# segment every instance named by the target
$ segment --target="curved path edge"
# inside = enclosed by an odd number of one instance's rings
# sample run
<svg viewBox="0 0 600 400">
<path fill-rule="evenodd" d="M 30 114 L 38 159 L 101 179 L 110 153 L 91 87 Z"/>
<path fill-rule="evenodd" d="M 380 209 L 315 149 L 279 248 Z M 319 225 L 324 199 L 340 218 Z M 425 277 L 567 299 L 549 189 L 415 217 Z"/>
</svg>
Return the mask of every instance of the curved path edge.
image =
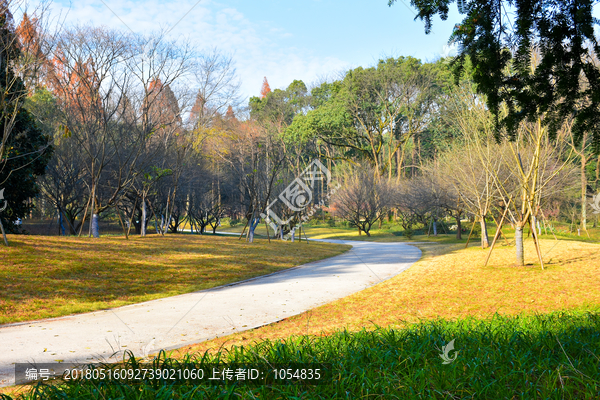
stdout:
<svg viewBox="0 0 600 400">
<path fill-rule="evenodd" d="M 15 383 L 14 363 L 39 363 L 60 362 L 69 363 L 120 362 L 128 349 L 138 357 L 154 353 L 161 349 L 169 350 L 273 323 L 360 291 L 397 275 L 408 268 L 422 256 L 418 248 L 402 243 L 388 243 L 334 240 L 318 240 L 334 243 L 348 244 L 354 246 L 348 252 L 334 257 L 302 265 L 267 275 L 206 290 L 111 309 L 44 320 L 0 326 L 0 386 L 9 386 Z"/>
</svg>

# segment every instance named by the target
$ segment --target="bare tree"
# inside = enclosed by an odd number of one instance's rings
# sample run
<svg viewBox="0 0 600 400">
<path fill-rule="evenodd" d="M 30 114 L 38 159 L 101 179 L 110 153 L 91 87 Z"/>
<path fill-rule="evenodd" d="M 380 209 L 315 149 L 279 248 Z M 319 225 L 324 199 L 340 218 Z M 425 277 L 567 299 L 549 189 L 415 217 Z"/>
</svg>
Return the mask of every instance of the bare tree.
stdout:
<svg viewBox="0 0 600 400">
<path fill-rule="evenodd" d="M 438 157 L 438 171 L 454 188 L 468 212 L 475 216 L 479 221 L 481 228 L 481 247 L 486 249 L 489 245 L 486 219 L 497 196 L 494 180 L 495 173 L 501 175 L 499 171 L 501 164 L 500 160 L 497 156 L 498 146 L 493 137 L 493 127 L 491 115 L 484 102 L 474 92 L 472 86 L 462 85 L 456 89 L 448 102 L 449 114 L 452 118 L 453 122 L 463 135 Z"/>
<path fill-rule="evenodd" d="M 394 185 L 394 190 L 392 200 L 392 204 L 395 209 L 400 215 L 400 222 L 407 236 L 411 235 L 413 226 L 420 223 L 426 226 L 435 209 L 436 205 L 433 183 L 430 177 L 422 176 L 418 176 L 408 179 L 402 179 Z"/>
<path fill-rule="evenodd" d="M 368 168 L 361 168 L 347 178 L 344 186 L 336 192 L 332 200 L 337 215 L 345 220 L 358 229 L 359 235 L 363 232 L 369 237 L 371 227 L 385 216 L 385 210 L 391 205 L 392 189 L 388 181 L 379 179 L 375 170 Z"/>
<path fill-rule="evenodd" d="M 545 200 L 551 196 L 554 192 L 564 190 L 569 187 L 573 180 L 573 169 L 569 167 L 572 160 L 571 154 L 566 151 L 567 146 L 565 130 L 561 131 L 557 140 L 551 141 L 541 119 L 531 123 L 523 123 L 517 133 L 516 140 L 504 143 L 494 156 L 502 161 L 503 168 L 497 169 L 488 164 L 486 169 L 492 176 L 499 195 L 504 204 L 515 227 L 516 257 L 518 265 L 524 266 L 523 233 L 524 227 L 529 223 L 535 243 L 537 254 L 542 268 L 544 268 L 542 255 L 540 250 L 536 225 L 536 221 Z M 499 171 L 508 171 L 508 175 L 503 177 Z"/>
<path fill-rule="evenodd" d="M 185 46 L 181 47 L 158 36 L 148 37 L 134 36 L 103 28 L 77 27 L 61 33 L 57 43 L 57 53 L 50 79 L 50 85 L 60 100 L 62 123 L 66 132 L 75 140 L 85 159 L 84 164 L 88 178 L 89 207 L 91 215 L 90 235 L 98 236 L 98 219 L 100 213 L 118 203 L 137 175 L 146 173 L 154 150 L 161 148 L 158 144 L 167 142 L 182 121 L 176 100 L 170 91 L 172 83 L 187 71 L 191 51 Z"/>
<path fill-rule="evenodd" d="M 122 88 L 128 88 L 131 78 L 123 71 L 123 62 L 131 56 L 128 50 L 128 38 L 120 32 L 88 27 L 77 27 L 63 32 L 58 39 L 56 56 L 49 80 L 52 88 L 58 97 L 61 110 L 61 121 L 67 134 L 76 142 L 78 150 L 84 155 L 84 166 L 88 177 L 89 205 L 91 212 L 90 236 L 98 237 L 98 215 L 116 200 L 121 190 L 131 179 L 132 169 L 126 170 L 126 164 L 132 165 L 131 158 L 139 157 L 139 151 L 131 153 L 128 144 L 138 144 L 143 138 L 122 137 L 123 130 L 115 129 L 115 120 L 118 116 L 117 109 L 123 94 Z M 106 167 L 116 160 L 122 161 L 125 168 L 121 172 L 117 190 L 102 204 L 98 199 L 100 185 L 104 178 Z"/>
<path fill-rule="evenodd" d="M 273 189 L 282 172 L 285 156 L 280 148 L 281 142 L 272 137 L 267 129 L 252 120 L 232 121 L 230 126 L 212 139 L 213 144 L 211 148 L 215 157 L 219 157 L 237 179 L 239 202 L 245 209 L 248 231 L 247 238 L 248 242 L 253 242 L 254 232 L 260 221 L 261 214 L 265 214 L 273 193 Z"/>
<path fill-rule="evenodd" d="M 88 179 L 82 160 L 81 154 L 78 148 L 74 145 L 74 141 L 69 138 L 63 138 L 59 131 L 54 140 L 55 149 L 52 159 L 47 167 L 45 176 L 38 180 L 44 197 L 53 205 L 58 212 L 61 218 L 64 218 L 70 234 L 75 236 L 81 227 L 82 220 L 81 217 L 85 210 L 86 203 L 85 192 Z"/>
<path fill-rule="evenodd" d="M 235 68 L 232 57 L 222 54 L 217 48 L 213 48 L 208 52 L 203 54 L 193 62 L 190 69 L 193 83 L 198 86 L 195 102 L 190 113 L 190 122 L 193 128 L 201 130 L 208 129 L 217 116 L 225 115 L 227 108 L 237 109 L 241 103 L 241 98 L 239 93 L 240 83 L 237 78 Z"/>
</svg>

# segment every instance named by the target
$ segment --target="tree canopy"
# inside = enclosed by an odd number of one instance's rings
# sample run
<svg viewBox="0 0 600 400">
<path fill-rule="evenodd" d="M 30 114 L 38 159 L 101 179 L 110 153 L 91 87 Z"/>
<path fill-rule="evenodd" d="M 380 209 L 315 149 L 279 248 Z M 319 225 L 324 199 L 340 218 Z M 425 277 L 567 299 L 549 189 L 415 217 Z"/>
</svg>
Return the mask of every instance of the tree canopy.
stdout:
<svg viewBox="0 0 600 400">
<path fill-rule="evenodd" d="M 0 214 L 2 225 L 10 232 L 15 230 L 15 226 L 11 223 L 25 216 L 33 206 L 28 200 L 36 196 L 39 192 L 37 177 L 44 174 L 45 167 L 51 156 L 51 147 L 49 143 L 49 138 L 45 136 L 30 113 L 24 107 L 24 101 L 27 94 L 27 90 L 19 74 L 14 70 L 21 54 L 10 12 L 5 8 L 0 15 L 0 152 L 0 189 L 5 189 L 4 196 L 8 203 L 8 208 Z"/>
<path fill-rule="evenodd" d="M 460 51 L 454 62 L 455 72 L 459 73 L 468 58 L 472 62 L 474 69 L 474 79 L 479 92 L 487 96 L 487 105 L 493 114 L 498 138 L 504 130 L 510 137 L 514 137 L 515 128 L 521 122 L 543 116 L 544 124 L 548 125 L 550 136 L 554 136 L 565 120 L 574 118 L 573 131 L 576 138 L 580 139 L 585 132 L 592 132 L 595 151 L 600 153 L 600 71 L 597 66 L 600 47 L 594 33 L 594 25 L 599 22 L 592 15 L 593 7 L 597 0 L 558 0 L 546 1 L 524 0 L 457 0 L 458 11 L 466 16 L 461 23 L 456 25 L 450 40 L 458 44 Z M 450 6 L 455 0 L 411 0 L 411 4 L 417 9 L 417 18 L 425 22 L 425 33 L 431 32 L 433 16 L 437 15 L 443 20 L 447 19 Z M 538 54 L 537 66 L 531 68 L 532 54 Z M 390 6 L 397 0 L 388 0 Z"/>
</svg>

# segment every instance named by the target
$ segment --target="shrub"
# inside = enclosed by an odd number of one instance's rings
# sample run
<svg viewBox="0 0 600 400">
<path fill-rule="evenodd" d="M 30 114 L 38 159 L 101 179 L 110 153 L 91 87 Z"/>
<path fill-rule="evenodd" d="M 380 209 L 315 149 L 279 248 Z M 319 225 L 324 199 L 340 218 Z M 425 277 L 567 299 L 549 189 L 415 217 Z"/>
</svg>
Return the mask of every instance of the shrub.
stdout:
<svg viewBox="0 0 600 400">
<path fill-rule="evenodd" d="M 473 238 L 477 238 L 481 236 L 481 226 L 479 222 L 477 221 L 476 221 L 472 232 L 472 236 Z M 471 231 L 470 227 L 469 229 L 469 233 Z"/>
</svg>

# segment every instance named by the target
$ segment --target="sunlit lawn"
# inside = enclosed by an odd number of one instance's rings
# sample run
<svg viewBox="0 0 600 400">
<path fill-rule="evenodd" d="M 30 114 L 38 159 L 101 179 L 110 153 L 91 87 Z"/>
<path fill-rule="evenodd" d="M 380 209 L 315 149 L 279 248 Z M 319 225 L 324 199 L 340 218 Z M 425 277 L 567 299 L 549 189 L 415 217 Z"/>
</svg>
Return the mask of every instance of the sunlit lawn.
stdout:
<svg viewBox="0 0 600 400">
<path fill-rule="evenodd" d="M 316 221 L 311 221 L 311 223 L 303 225 L 306 235 L 309 239 L 334 239 L 391 242 L 408 242 L 421 241 L 451 243 L 459 243 L 460 241 L 455 239 L 457 233 L 448 231 L 440 224 L 438 228 L 439 236 L 434 236 L 431 227 L 425 227 L 418 225 L 414 227 L 415 235 L 410 239 L 403 235 L 403 230 L 399 223 L 385 222 L 380 229 L 376 223 L 372 228 L 368 237 L 365 233 L 359 234 L 356 228 L 340 226 L 340 221 L 336 221 L 336 226 L 332 227 L 326 222 Z M 589 225 L 587 233 L 583 231 L 579 232 L 565 223 L 552 222 L 541 229 L 541 236 L 548 239 L 556 237 L 565 240 L 600 242 L 600 228 Z M 226 225 L 219 227 L 218 231 L 234 233 L 241 233 L 245 225 L 241 224 L 234 227 Z M 471 222 L 463 221 L 463 226 L 462 243 L 466 242 L 472 226 Z M 497 226 L 492 222 L 488 222 L 488 235 L 491 243 Z M 259 225 L 254 233 L 260 237 L 266 237 L 266 229 L 265 225 Z M 511 239 L 515 232 L 506 224 L 503 228 L 503 233 Z M 471 242 L 478 243 L 480 239 L 476 234 L 471 238 Z M 446 226 L 455 224 L 454 220 L 446 221 Z M 273 230 L 269 228 L 270 234 L 273 235 Z M 529 234 L 528 227 L 524 231 Z M 302 239 L 306 236 L 303 232 Z M 299 231 L 295 238 L 299 237 Z M 503 239 L 501 235 L 500 239 L 501 243 Z"/>
<path fill-rule="evenodd" d="M 505 229 L 508 239 L 499 241 L 487 267 L 482 266 L 489 250 L 480 248 L 478 237 L 465 249 L 465 239 L 458 243 L 452 235 L 418 236 L 413 239 L 423 252 L 423 258 L 398 276 L 344 298 L 273 324 L 179 349 L 169 354 L 176 359 L 200 358 L 206 349 L 217 358 L 239 358 L 242 354 L 281 360 L 310 358 L 323 359 L 346 350 L 354 356 L 342 357 L 344 367 L 335 386 L 307 388 L 301 398 L 330 398 L 351 389 L 351 393 L 396 393 L 408 398 L 421 398 L 418 393 L 440 394 L 442 389 L 448 394 L 486 393 L 496 399 L 502 393 L 545 393 L 544 398 L 559 394 L 585 398 L 597 390 L 594 346 L 597 341 L 595 313 L 600 312 L 600 244 L 574 240 L 573 235 L 545 236 L 541 243 L 546 269 L 540 269 L 531 238 L 525 239 L 526 267 L 515 266 L 515 250 L 511 230 Z M 232 264 L 237 252 L 262 251 L 279 264 L 288 262 L 279 250 L 293 251 L 296 261 L 305 249 L 338 252 L 340 248 L 324 247 L 322 243 L 258 242 L 250 248 L 235 237 L 194 237 L 185 234 L 180 251 L 173 251 L 167 243 L 161 250 L 153 249 L 163 238 L 135 239 L 128 245 L 122 238 L 107 239 L 117 244 L 105 248 L 86 239 L 74 242 L 82 249 L 95 245 L 95 265 L 102 266 L 110 248 L 133 246 L 141 264 L 158 254 L 166 271 L 175 271 L 174 263 L 193 271 L 188 258 L 202 259 L 201 265 L 210 265 L 208 252 Z M 351 239 L 366 239 L 348 229 L 314 226 L 307 228 L 308 236 Z M 260 387 L 256 390 L 234 389 L 241 398 L 283 398 L 301 393 Z M 438 348 L 451 338 L 455 338 L 460 345 L 460 360 L 450 366 L 441 364 Z M 166 399 L 175 394 L 183 396 L 186 390 L 144 387 L 140 389 L 150 398 L 161 393 Z M 371 240 L 386 241 L 406 241 L 389 228 L 374 231 Z M 51 398 L 63 398 L 66 392 L 84 398 L 92 393 L 82 385 L 58 390 Z M 219 395 L 208 386 L 189 388 L 203 393 L 209 398 Z M 34 241 L 20 244 L 23 250 L 36 248 Z M 577 313 L 564 316 L 550 312 L 570 310 Z M 28 388 L 3 390 L 7 393 L 25 392 Z M 137 387 L 129 390 L 132 398 L 141 393 Z M 397 365 L 390 374 L 385 366 Z M 106 393 L 120 392 L 111 386 Z M 227 268 L 228 274 L 235 274 L 235 268 Z M 126 265 L 136 265 L 135 260 L 129 260 Z M 490 241 L 495 230 L 490 227 Z M 593 311 L 589 316 L 581 311 Z"/>
<path fill-rule="evenodd" d="M 342 253 L 350 246 L 321 243 L 292 243 L 277 241 L 256 240 L 252 245 L 234 237 L 187 235 L 173 235 L 123 238 L 116 236 L 97 239 L 66 237 L 9 235 L 10 247 L 0 246 L 0 323 L 6 323 L 53 317 L 102 309 L 201 290 L 266 274 Z"/>
<path fill-rule="evenodd" d="M 303 225 L 303 230 L 301 238 L 304 241 L 307 236 L 310 242 L 311 239 L 327 239 L 350 240 L 375 241 L 384 242 L 406 242 L 426 240 L 426 241 L 445 242 L 455 242 L 455 235 L 440 235 L 436 237 L 432 235 L 428 236 L 425 234 L 415 235 L 411 240 L 402 235 L 402 229 L 396 225 L 384 225 L 383 229 L 372 228 L 369 236 L 363 233 L 359 235 L 356 229 L 344 227 L 330 227 L 326 224 L 315 223 L 317 224 Z M 239 225 L 234 227 L 227 227 L 219 228 L 219 231 L 240 234 L 245 226 Z M 259 237 L 266 237 L 266 226 L 260 225 L 255 229 L 255 234 Z M 296 232 L 296 240 L 300 239 L 300 233 L 298 229 Z M 269 231 L 272 238 L 273 232 L 269 226 Z M 466 241 L 468 235 L 463 235 Z"/>
<path fill-rule="evenodd" d="M 496 313 L 508 315 L 543 313 L 559 310 L 600 310 L 600 287 L 597 280 L 600 275 L 600 244 L 548 239 L 542 240 L 541 246 L 547 269 L 541 270 L 536 257 L 532 239 L 526 239 L 525 246 L 527 267 L 515 267 L 515 246 L 506 246 L 503 242 L 498 244 L 487 267 L 482 267 L 488 250 L 484 250 L 475 245 L 465 249 L 464 243 L 454 244 L 432 242 L 416 244 L 424 253 L 424 257 L 400 275 L 350 296 L 271 325 L 181 349 L 178 354 L 235 345 L 246 344 L 264 339 L 281 339 L 294 335 L 324 335 L 343 328 L 352 331 L 378 326 L 397 327 L 410 323 L 440 318 L 449 319 L 472 317 L 484 319 L 492 317 Z"/>
</svg>

